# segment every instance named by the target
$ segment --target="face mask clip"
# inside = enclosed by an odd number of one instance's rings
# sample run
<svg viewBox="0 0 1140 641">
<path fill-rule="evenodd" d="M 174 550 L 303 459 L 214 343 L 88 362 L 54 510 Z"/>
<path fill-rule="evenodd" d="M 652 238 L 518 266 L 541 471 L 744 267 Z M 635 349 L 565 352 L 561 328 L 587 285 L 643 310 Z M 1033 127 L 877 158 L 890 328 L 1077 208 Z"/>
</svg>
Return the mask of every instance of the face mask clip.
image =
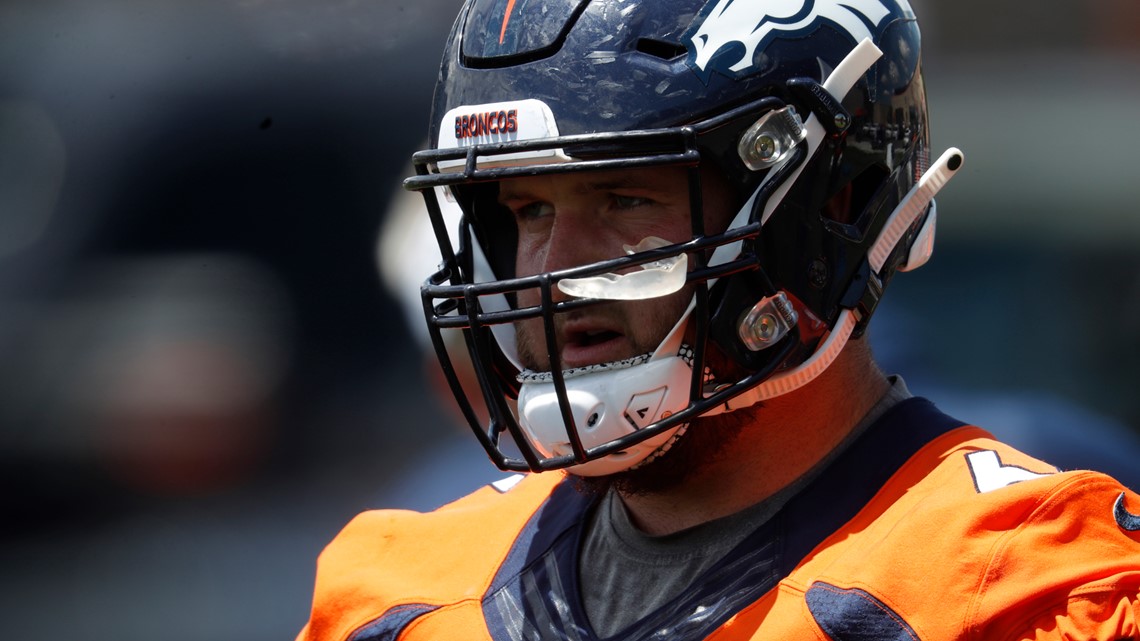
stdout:
<svg viewBox="0 0 1140 641">
<path fill-rule="evenodd" d="M 751 126 L 742 136 L 738 144 L 738 154 L 746 166 L 754 172 L 770 168 L 784 161 L 791 153 L 795 146 L 806 138 L 807 132 L 800 117 L 794 108 L 789 106 L 767 113 Z"/>
<path fill-rule="evenodd" d="M 788 87 L 801 103 L 808 106 L 809 110 L 813 113 L 829 135 L 834 136 L 839 136 L 845 133 L 850 127 L 852 120 L 851 114 L 845 109 L 840 100 L 820 84 L 809 78 L 792 78 L 787 83 Z"/>
<path fill-rule="evenodd" d="M 754 352 L 763 350 L 777 343 L 789 333 L 798 321 L 798 315 L 783 291 L 775 295 L 764 298 L 755 305 L 743 316 L 738 327 L 738 336 L 747 348 Z"/>
</svg>

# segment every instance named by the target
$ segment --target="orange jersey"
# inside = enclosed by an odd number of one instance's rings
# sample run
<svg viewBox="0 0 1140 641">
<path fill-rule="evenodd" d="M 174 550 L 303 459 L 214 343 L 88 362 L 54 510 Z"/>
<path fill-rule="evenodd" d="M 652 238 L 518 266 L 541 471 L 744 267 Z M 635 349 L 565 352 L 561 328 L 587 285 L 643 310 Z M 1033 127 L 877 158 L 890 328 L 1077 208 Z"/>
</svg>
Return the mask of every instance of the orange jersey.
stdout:
<svg viewBox="0 0 1140 641">
<path fill-rule="evenodd" d="M 621 639 L 799 640 L 1096 639 L 1140 638 L 1140 498 L 1107 476 L 1092 472 L 1063 472 L 996 441 L 983 430 L 954 421 L 917 397 L 891 409 L 776 515 L 692 583 L 692 589 L 616 636 Z M 354 519 L 320 556 L 312 616 L 297 640 L 408 641 L 598 641 L 586 620 L 577 581 L 577 554 L 591 500 L 576 492 L 562 473 L 523 477 L 514 487 L 485 488 L 429 514 L 373 510 Z"/>
</svg>

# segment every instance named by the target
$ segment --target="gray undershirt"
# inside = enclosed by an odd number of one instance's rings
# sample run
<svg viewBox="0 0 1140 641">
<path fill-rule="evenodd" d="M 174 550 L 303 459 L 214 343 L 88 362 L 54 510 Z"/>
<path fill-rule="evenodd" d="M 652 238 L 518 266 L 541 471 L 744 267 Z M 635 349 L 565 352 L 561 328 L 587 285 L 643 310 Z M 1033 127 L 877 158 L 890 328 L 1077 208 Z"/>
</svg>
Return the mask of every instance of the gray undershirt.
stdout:
<svg viewBox="0 0 1140 641">
<path fill-rule="evenodd" d="M 839 445 L 801 477 L 765 500 L 742 511 L 665 536 L 647 536 L 633 524 L 621 500 L 612 490 L 603 497 L 588 524 L 579 560 L 580 585 L 586 614 L 596 634 L 603 638 L 613 636 L 684 592 L 695 578 L 710 567 L 774 515 L 797 493 L 812 481 L 837 457 L 889 408 L 911 396 L 901 377 L 892 377 L 889 389 Z"/>
</svg>

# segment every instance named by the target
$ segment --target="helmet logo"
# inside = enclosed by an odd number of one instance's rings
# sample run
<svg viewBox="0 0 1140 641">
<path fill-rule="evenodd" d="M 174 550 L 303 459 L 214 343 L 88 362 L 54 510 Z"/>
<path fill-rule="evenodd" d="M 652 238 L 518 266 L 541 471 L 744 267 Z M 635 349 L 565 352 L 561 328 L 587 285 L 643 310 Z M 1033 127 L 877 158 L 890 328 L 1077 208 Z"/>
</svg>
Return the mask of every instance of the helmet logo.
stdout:
<svg viewBox="0 0 1140 641">
<path fill-rule="evenodd" d="M 458 142 L 468 138 L 473 138 L 512 134 L 518 131 L 518 109 L 500 109 L 496 111 L 489 111 L 465 114 L 458 114 L 454 116 L 455 135 Z"/>
<path fill-rule="evenodd" d="M 776 37 L 801 37 L 814 30 L 824 22 L 848 33 L 856 44 L 866 38 L 874 39 L 887 17 L 892 14 L 891 6 L 899 6 L 903 15 L 913 15 L 905 0 L 886 4 L 881 0 L 711 0 L 701 11 L 686 35 L 689 48 L 688 63 L 706 83 L 714 70 L 732 78 L 747 72 L 755 65 L 755 54 Z M 714 56 L 734 44 L 743 51 L 739 58 L 723 56 L 714 62 Z"/>
<path fill-rule="evenodd" d="M 536 99 L 521 100 L 475 105 L 461 105 L 451 109 L 443 116 L 439 126 L 437 149 L 465 148 L 481 145 L 527 140 L 536 140 L 558 137 L 558 129 L 552 112 L 548 105 Z M 546 162 L 567 160 L 559 149 L 541 149 L 481 157 L 478 161 L 480 167 L 525 164 L 538 161 Z M 463 166 L 466 161 L 462 158 L 451 160 L 441 160 L 438 168 L 443 171 L 451 171 Z"/>
</svg>

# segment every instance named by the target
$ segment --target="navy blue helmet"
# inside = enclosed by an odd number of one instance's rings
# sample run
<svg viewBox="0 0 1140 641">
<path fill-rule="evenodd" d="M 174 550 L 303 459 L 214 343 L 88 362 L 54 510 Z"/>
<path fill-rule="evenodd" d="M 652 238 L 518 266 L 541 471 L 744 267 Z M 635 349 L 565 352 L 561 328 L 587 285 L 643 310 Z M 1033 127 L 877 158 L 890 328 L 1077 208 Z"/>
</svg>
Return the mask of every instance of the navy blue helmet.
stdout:
<svg viewBox="0 0 1140 641">
<path fill-rule="evenodd" d="M 414 154 L 416 173 L 404 186 L 424 193 L 443 261 L 421 290 L 432 339 L 460 406 L 495 463 L 505 470 L 565 469 L 588 475 L 619 472 L 653 459 L 700 417 L 738 409 L 797 388 L 825 370 L 849 338 L 861 335 L 894 272 L 918 267 L 930 255 L 935 217 L 932 196 L 962 163 L 956 149 L 931 162 L 918 24 L 906 0 L 560 0 L 467 0 L 447 41 L 430 121 L 431 149 Z M 522 176 L 661 166 L 682 167 L 689 183 L 693 235 L 685 243 L 640 246 L 607 260 L 544 274 L 515 275 L 517 229 L 496 198 L 498 181 Z M 554 330 L 545 333 L 551 371 L 530 372 L 519 361 L 513 325 L 539 317 L 552 329 L 559 315 L 617 300 L 644 300 L 660 294 L 653 287 L 670 280 L 693 291 L 688 310 L 656 351 L 625 360 L 572 370 L 560 367 Z M 705 229 L 700 183 L 712 174 L 727 184 L 738 213 L 726 229 Z M 451 335 L 461 336 L 480 387 L 476 393 L 463 385 Z M 521 305 L 519 295 L 529 290 L 540 305 Z M 623 278 L 640 267 L 642 280 Z M 686 266 L 673 274 L 679 256 Z"/>
</svg>

